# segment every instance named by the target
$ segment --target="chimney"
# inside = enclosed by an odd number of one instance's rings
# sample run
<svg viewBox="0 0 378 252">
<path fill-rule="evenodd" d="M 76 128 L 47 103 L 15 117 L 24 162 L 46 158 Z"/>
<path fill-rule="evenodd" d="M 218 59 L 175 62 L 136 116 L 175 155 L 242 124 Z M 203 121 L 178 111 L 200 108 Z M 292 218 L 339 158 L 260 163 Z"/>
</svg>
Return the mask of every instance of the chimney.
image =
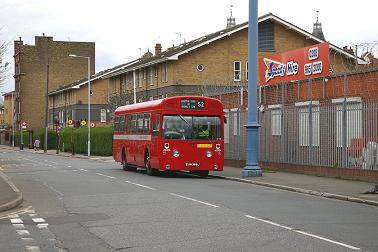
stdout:
<svg viewBox="0 0 378 252">
<path fill-rule="evenodd" d="M 155 48 L 155 55 L 157 55 L 161 53 L 162 51 L 162 47 L 160 43 L 156 43 Z"/>
</svg>

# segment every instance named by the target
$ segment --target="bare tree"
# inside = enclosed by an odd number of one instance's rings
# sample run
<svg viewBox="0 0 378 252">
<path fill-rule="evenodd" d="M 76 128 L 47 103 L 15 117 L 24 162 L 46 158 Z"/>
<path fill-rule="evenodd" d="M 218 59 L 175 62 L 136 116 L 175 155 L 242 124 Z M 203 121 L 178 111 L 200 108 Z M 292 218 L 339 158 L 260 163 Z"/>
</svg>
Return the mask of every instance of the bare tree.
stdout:
<svg viewBox="0 0 378 252">
<path fill-rule="evenodd" d="M 9 63 L 5 62 L 4 63 L 4 59 L 7 47 L 9 44 L 9 43 L 1 39 L 0 40 L 0 87 L 2 87 L 3 86 L 5 81 L 9 76 L 8 71 L 8 67 Z"/>
</svg>

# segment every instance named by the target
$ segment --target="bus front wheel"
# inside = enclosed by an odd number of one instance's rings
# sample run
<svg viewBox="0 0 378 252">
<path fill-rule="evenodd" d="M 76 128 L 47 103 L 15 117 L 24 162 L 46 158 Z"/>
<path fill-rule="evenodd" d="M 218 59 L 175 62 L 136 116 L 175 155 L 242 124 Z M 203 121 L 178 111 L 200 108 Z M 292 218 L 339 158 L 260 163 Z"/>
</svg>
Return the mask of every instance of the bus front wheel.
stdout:
<svg viewBox="0 0 378 252">
<path fill-rule="evenodd" d="M 199 176 L 202 178 L 206 178 L 209 174 L 209 173 L 208 169 L 207 171 L 198 171 L 196 172 L 198 175 Z"/>
<path fill-rule="evenodd" d="M 147 175 L 152 176 L 156 175 L 156 170 L 152 168 L 151 167 L 149 154 L 150 153 L 146 152 L 145 157 L 145 166 Z"/>
</svg>

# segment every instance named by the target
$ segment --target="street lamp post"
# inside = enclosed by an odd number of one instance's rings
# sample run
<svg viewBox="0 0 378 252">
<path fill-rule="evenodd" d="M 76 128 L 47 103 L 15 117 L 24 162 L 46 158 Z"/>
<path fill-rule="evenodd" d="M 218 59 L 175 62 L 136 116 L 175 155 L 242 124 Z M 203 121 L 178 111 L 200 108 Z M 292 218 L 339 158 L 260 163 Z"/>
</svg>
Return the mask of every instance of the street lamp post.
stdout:
<svg viewBox="0 0 378 252">
<path fill-rule="evenodd" d="M 247 140 L 247 146 L 246 150 L 247 154 L 246 161 L 246 165 L 242 172 L 242 177 L 257 176 L 261 176 L 262 174 L 261 168 L 260 168 L 258 163 L 259 145 L 259 126 L 257 119 L 257 74 L 258 36 L 258 0 L 249 0 L 249 15 L 248 38 L 248 71 L 249 75 L 248 84 L 248 121 L 246 126 Z"/>
<path fill-rule="evenodd" d="M 88 119 L 87 123 L 88 133 L 88 141 L 87 154 L 89 158 L 90 156 L 90 141 L 91 117 L 90 115 L 91 109 L 90 103 L 91 105 L 90 96 L 90 61 L 90 57 L 88 56 L 81 56 L 73 54 L 69 54 L 70 57 L 82 58 L 86 58 L 88 62 L 88 78 L 87 76 L 88 84 Z"/>
</svg>

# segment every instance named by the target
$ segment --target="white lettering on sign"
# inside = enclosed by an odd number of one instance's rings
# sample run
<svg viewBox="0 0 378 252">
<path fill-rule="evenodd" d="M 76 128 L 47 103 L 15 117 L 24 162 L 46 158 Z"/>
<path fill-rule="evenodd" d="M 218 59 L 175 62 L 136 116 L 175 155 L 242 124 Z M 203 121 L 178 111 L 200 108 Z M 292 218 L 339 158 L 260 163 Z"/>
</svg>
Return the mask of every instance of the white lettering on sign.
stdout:
<svg viewBox="0 0 378 252">
<path fill-rule="evenodd" d="M 318 62 L 313 62 L 312 65 L 312 74 L 317 74 L 322 73 L 322 61 L 316 61 Z"/>
<path fill-rule="evenodd" d="M 312 63 L 308 63 L 304 65 L 304 74 L 307 76 L 312 74 Z"/>
<path fill-rule="evenodd" d="M 314 60 L 318 58 L 319 56 L 319 51 L 318 47 L 312 47 L 314 48 L 310 48 L 308 52 L 308 59 L 310 60 Z"/>
<path fill-rule="evenodd" d="M 289 61 L 287 64 L 287 71 L 286 71 L 288 76 L 290 75 L 294 75 L 298 73 L 298 69 L 299 69 L 298 63 L 297 63 L 293 61 Z"/>
</svg>

